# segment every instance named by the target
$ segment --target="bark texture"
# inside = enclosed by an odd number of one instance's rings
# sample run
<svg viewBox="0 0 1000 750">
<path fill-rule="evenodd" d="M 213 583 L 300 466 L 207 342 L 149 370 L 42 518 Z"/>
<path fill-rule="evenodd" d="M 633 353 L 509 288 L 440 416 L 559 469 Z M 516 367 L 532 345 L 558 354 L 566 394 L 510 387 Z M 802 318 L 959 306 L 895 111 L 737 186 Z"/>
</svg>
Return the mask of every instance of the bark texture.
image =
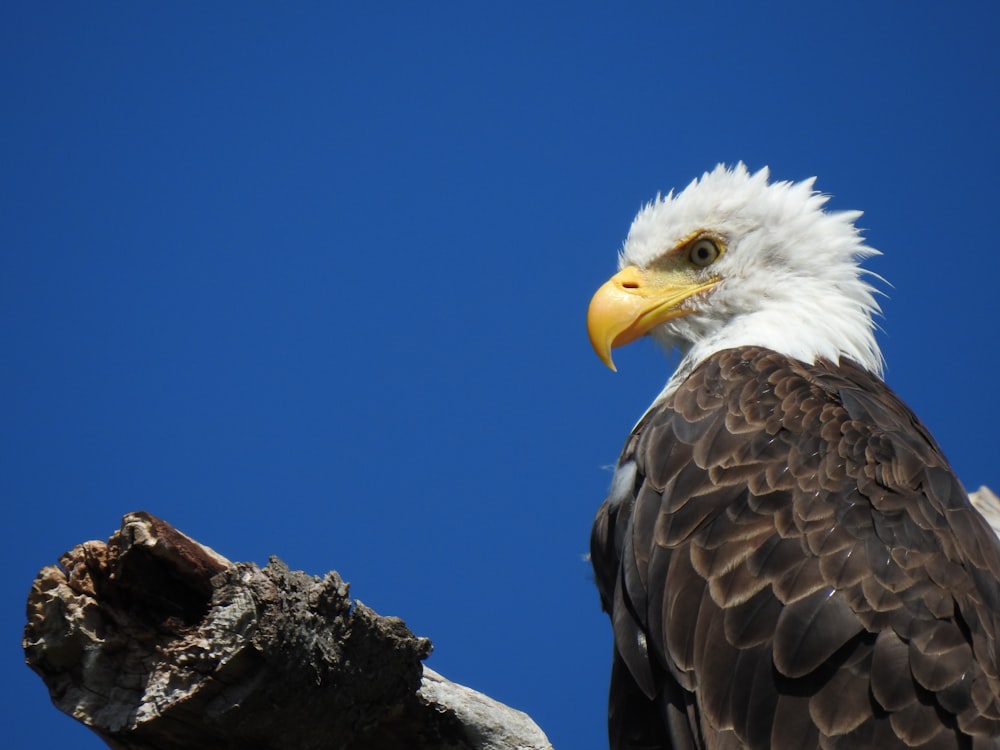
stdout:
<svg viewBox="0 0 1000 750">
<path fill-rule="evenodd" d="M 550 749 L 544 733 L 524 714 L 447 680 L 421 664 L 431 650 L 430 640 L 413 635 L 399 618 L 381 616 L 349 596 L 349 587 L 335 571 L 321 578 L 291 570 L 275 557 L 264 568 L 230 561 L 145 512 L 126 515 L 120 530 L 106 542 L 86 541 L 40 572 L 29 596 L 24 645 L 28 665 L 44 679 L 55 705 L 99 734 L 111 748 L 174 750 L 242 748 L 277 750 L 492 750 L 501 748 Z"/>
</svg>

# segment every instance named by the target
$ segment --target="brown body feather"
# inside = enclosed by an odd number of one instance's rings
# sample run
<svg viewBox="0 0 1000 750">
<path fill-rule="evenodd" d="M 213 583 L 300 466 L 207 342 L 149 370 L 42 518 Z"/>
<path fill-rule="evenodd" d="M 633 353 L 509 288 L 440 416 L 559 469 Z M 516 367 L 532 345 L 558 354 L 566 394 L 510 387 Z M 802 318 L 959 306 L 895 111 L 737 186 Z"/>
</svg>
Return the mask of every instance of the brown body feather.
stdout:
<svg viewBox="0 0 1000 750">
<path fill-rule="evenodd" d="M 672 395 L 652 408 L 634 430 L 621 456 L 615 488 L 596 517 L 591 545 L 597 584 L 614 627 L 615 649 L 609 710 L 611 743 L 614 750 L 668 748 L 1000 748 L 1000 543 L 970 502 L 927 429 L 879 379 L 847 361 L 807 365 L 766 349 L 747 347 L 723 351 L 704 361 Z"/>
</svg>

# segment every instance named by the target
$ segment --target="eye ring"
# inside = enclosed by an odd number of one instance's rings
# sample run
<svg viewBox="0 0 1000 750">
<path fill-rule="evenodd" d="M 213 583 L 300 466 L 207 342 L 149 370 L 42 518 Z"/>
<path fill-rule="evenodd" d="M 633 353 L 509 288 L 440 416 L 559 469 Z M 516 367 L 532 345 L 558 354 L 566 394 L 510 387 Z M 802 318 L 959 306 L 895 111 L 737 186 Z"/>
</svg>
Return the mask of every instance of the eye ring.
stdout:
<svg viewBox="0 0 1000 750">
<path fill-rule="evenodd" d="M 708 237 L 703 237 L 694 241 L 688 248 L 688 260 L 694 265 L 700 268 L 704 268 L 715 262 L 721 255 L 722 251 L 718 242 Z"/>
</svg>

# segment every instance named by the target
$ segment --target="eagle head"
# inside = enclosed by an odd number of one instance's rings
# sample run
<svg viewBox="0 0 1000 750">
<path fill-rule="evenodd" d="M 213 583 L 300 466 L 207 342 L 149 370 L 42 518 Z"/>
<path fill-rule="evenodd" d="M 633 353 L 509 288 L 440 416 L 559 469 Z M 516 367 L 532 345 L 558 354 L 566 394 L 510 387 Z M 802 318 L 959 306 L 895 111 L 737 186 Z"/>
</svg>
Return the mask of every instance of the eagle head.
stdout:
<svg viewBox="0 0 1000 750">
<path fill-rule="evenodd" d="M 683 357 L 678 373 L 689 370 L 714 352 L 746 345 L 763 346 L 812 364 L 820 356 L 835 362 L 846 356 L 877 375 L 882 371 L 882 356 L 874 337 L 874 315 L 879 312 L 875 288 L 866 279 L 877 276 L 859 266 L 862 260 L 878 252 L 866 246 L 855 224 L 861 211 L 825 212 L 828 197 L 813 190 L 815 178 L 799 182 L 770 182 L 767 167 L 753 174 L 741 163 L 730 169 L 721 165 L 690 183 L 682 192 L 659 196 L 641 209 L 633 221 L 619 256 L 619 271 L 594 294 L 588 313 L 588 332 L 597 355 L 614 370 L 611 351 L 648 333 L 667 350 L 678 349 Z"/>
</svg>

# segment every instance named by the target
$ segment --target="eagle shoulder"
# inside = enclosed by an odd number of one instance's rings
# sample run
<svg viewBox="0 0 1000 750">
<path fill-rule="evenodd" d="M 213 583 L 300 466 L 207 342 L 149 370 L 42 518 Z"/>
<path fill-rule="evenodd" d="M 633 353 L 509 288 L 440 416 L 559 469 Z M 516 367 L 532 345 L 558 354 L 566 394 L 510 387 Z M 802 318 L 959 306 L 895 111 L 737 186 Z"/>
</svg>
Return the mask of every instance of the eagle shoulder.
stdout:
<svg viewBox="0 0 1000 750">
<path fill-rule="evenodd" d="M 611 707 L 613 747 L 863 747 L 963 746 L 972 739 L 1000 748 L 1000 680 L 996 639 L 1000 631 L 1000 544 L 976 511 L 927 429 L 881 381 L 850 362 L 805 364 L 766 349 L 743 347 L 712 355 L 636 426 L 621 457 L 613 491 L 597 515 L 590 547 L 603 606 L 612 614 L 616 650 Z M 622 721 L 645 727 L 655 714 L 671 742 L 657 746 L 644 729 L 634 741 Z"/>
</svg>

